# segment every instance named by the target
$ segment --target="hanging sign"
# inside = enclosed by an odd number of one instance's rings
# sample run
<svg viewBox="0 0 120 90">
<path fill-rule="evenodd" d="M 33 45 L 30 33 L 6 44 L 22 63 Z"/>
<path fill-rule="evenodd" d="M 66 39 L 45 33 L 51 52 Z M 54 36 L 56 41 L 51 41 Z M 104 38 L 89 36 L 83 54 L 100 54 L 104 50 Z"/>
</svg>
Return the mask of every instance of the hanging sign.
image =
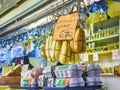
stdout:
<svg viewBox="0 0 120 90">
<path fill-rule="evenodd" d="M 78 17 L 78 13 L 74 13 L 72 14 L 67 15 L 63 16 L 60 16 L 56 24 L 53 37 L 54 40 L 69 40 L 73 39 L 75 31 L 77 24 Z"/>
<path fill-rule="evenodd" d="M 83 61 L 88 61 L 88 54 L 83 54 Z"/>
<path fill-rule="evenodd" d="M 119 55 L 118 50 L 112 50 L 112 59 L 115 60 L 119 58 Z"/>
<path fill-rule="evenodd" d="M 93 56 L 93 61 L 98 61 L 99 59 L 98 53 L 94 53 Z"/>
</svg>

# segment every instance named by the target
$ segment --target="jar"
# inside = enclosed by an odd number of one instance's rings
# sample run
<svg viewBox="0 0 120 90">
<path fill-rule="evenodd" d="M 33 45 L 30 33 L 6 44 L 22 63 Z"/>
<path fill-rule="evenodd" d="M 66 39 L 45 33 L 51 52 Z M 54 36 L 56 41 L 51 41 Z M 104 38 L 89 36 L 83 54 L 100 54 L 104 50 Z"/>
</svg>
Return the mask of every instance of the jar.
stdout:
<svg viewBox="0 0 120 90">
<path fill-rule="evenodd" d="M 96 33 L 95 36 L 95 38 L 99 38 L 99 33 Z"/>
<path fill-rule="evenodd" d="M 92 48 L 92 44 L 90 43 L 88 43 L 88 49 L 91 49 Z"/>
<path fill-rule="evenodd" d="M 117 43 L 114 43 L 114 49 L 118 49 L 119 47 L 119 42 L 115 42 Z"/>
<path fill-rule="evenodd" d="M 98 52 L 102 51 L 102 48 L 100 47 L 96 47 L 96 52 Z"/>
<path fill-rule="evenodd" d="M 103 46 L 103 51 L 107 51 L 108 50 L 107 46 Z"/>
<path fill-rule="evenodd" d="M 104 37 L 108 36 L 107 35 L 107 30 L 103 31 L 104 33 Z"/>
<path fill-rule="evenodd" d="M 102 33 L 101 37 L 104 37 L 104 31 L 100 32 Z"/>
<path fill-rule="evenodd" d="M 91 46 L 93 50 L 95 47 L 95 42 L 94 43 L 93 41 Z"/>
<path fill-rule="evenodd" d="M 107 36 L 110 36 L 110 30 L 107 30 Z"/>
<path fill-rule="evenodd" d="M 107 46 L 109 51 L 110 49 L 111 51 L 111 45 L 109 44 Z"/>
<path fill-rule="evenodd" d="M 101 32 L 98 33 L 98 38 L 101 38 Z"/>
</svg>

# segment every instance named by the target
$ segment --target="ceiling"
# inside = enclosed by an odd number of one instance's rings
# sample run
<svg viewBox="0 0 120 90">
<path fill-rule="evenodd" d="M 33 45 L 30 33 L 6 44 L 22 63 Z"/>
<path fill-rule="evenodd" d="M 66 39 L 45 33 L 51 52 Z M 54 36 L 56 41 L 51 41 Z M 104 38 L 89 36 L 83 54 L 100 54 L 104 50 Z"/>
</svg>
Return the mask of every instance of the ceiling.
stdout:
<svg viewBox="0 0 120 90">
<path fill-rule="evenodd" d="M 9 11 L 10 11 L 10 9 L 14 8 L 19 5 L 17 4 L 20 2 L 26 1 L 24 0 L 0 0 L 0 17 L 4 16 L 2 15 L 4 14 Z"/>
</svg>

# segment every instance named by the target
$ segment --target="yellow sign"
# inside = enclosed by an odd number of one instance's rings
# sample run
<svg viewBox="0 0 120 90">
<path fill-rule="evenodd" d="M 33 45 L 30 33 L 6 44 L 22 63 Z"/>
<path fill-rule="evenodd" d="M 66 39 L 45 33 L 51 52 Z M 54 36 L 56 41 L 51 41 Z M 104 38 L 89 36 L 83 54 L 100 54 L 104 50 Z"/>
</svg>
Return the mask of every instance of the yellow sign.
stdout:
<svg viewBox="0 0 120 90">
<path fill-rule="evenodd" d="M 72 14 L 67 15 L 63 16 L 60 16 L 56 24 L 53 37 L 54 40 L 69 40 L 73 39 L 75 31 L 77 24 L 78 17 L 78 13 L 74 13 Z"/>
</svg>

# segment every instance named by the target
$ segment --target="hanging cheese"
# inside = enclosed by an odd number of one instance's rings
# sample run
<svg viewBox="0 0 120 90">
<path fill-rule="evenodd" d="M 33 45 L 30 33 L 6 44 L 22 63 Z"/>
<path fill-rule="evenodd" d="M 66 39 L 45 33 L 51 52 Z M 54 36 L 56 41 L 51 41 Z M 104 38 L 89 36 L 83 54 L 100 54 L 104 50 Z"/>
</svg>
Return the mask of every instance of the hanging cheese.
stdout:
<svg viewBox="0 0 120 90">
<path fill-rule="evenodd" d="M 71 52 L 71 58 L 68 64 L 78 64 L 80 61 L 80 57 L 79 53 Z"/>
<path fill-rule="evenodd" d="M 61 52 L 59 60 L 61 64 L 68 64 L 69 60 L 70 62 L 70 58 L 71 52 L 70 45 L 69 41 L 63 41 L 61 49 Z"/>
<path fill-rule="evenodd" d="M 82 52 L 85 52 L 86 48 L 85 35 L 84 30 L 82 30 L 79 26 L 76 30 L 73 40 L 70 42 L 70 46 L 72 50 L 72 52 L 80 52 L 78 53 Z"/>
<path fill-rule="evenodd" d="M 45 47 L 45 43 L 42 43 L 40 46 L 41 52 L 41 56 L 45 58 L 46 58 Z"/>
<path fill-rule="evenodd" d="M 50 55 L 52 59 L 52 61 L 57 61 L 59 59 L 61 48 L 61 41 L 58 41 L 54 40 L 53 39 L 52 44 Z"/>
<path fill-rule="evenodd" d="M 54 38 L 50 35 L 48 35 L 46 40 L 45 51 L 48 61 L 52 61 L 50 54 L 52 43 L 52 39 Z"/>
</svg>

